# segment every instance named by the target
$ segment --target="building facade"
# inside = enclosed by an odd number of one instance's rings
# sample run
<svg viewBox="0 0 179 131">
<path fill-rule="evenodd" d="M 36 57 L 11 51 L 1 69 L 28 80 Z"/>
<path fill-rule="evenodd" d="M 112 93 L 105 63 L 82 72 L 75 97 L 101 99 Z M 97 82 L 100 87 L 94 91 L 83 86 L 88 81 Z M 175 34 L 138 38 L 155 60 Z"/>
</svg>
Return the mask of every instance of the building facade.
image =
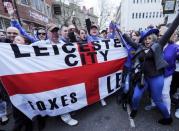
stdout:
<svg viewBox="0 0 179 131">
<path fill-rule="evenodd" d="M 55 21 L 52 17 L 52 3 L 55 1 L 51 0 L 11 0 L 13 4 L 13 6 L 18 12 L 20 20 L 23 26 L 29 31 L 33 31 L 34 28 L 41 26 L 41 27 L 45 27 L 46 24 L 50 22 L 55 22 Z M 0 0 L 0 30 L 6 30 L 7 27 L 10 26 L 10 19 L 8 14 L 5 10 L 5 7 L 3 6 L 3 2 L 4 1 Z M 15 2 L 17 3 L 14 3 Z"/>
<path fill-rule="evenodd" d="M 86 24 L 85 23 L 85 19 L 87 18 L 91 18 L 89 19 L 93 22 L 91 23 L 96 23 L 97 25 L 98 21 L 98 17 L 94 14 L 93 8 L 91 8 L 87 10 L 85 6 L 82 7 L 82 8 L 76 4 L 72 3 L 67 4 L 66 4 L 58 1 L 54 2 L 54 6 L 59 6 L 60 10 L 59 9 L 59 14 L 54 17 L 57 19 L 59 25 L 67 24 L 68 25 L 74 23 L 75 23 L 78 28 L 85 28 Z"/>
<path fill-rule="evenodd" d="M 164 22 L 163 8 L 162 7 L 161 0 L 122 0 L 117 12 L 116 17 L 116 21 L 121 24 L 121 29 L 126 31 L 131 30 L 140 30 L 144 29 L 148 26 L 151 25 L 155 26 L 160 24 Z"/>
<path fill-rule="evenodd" d="M 179 14 L 179 0 L 176 0 L 175 12 L 171 14 L 166 14 L 165 17 L 169 17 L 166 19 L 168 19 L 167 23 L 171 23 L 174 19 L 176 16 L 178 12 Z"/>
</svg>

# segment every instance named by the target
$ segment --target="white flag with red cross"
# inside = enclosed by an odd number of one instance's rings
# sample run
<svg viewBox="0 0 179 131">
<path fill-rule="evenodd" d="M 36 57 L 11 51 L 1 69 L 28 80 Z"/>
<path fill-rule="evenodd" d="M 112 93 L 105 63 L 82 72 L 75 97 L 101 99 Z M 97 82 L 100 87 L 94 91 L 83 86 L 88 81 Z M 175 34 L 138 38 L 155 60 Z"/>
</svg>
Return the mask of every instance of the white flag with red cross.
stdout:
<svg viewBox="0 0 179 131">
<path fill-rule="evenodd" d="M 122 44 L 117 40 L 110 39 L 112 40 L 105 40 L 98 42 L 94 42 L 86 44 L 71 43 L 65 44 L 60 43 L 56 45 L 45 44 L 33 45 L 21 45 L 2 43 L 0 45 L 0 77 L 3 84 L 10 97 L 12 103 L 16 107 L 28 117 L 31 119 L 37 115 L 46 116 L 44 115 L 54 116 L 77 110 L 94 103 L 108 96 L 116 91 L 120 88 L 122 68 L 126 59 L 127 55 L 126 51 Z"/>
</svg>

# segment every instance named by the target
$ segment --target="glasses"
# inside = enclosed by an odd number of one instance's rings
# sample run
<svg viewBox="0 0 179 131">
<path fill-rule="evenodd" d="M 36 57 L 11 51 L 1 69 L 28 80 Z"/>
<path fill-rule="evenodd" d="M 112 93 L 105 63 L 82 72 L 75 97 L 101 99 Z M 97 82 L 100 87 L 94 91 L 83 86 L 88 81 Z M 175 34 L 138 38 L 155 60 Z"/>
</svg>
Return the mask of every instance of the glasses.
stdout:
<svg viewBox="0 0 179 131">
<path fill-rule="evenodd" d="M 38 33 L 38 35 L 46 35 L 46 33 Z"/>
<path fill-rule="evenodd" d="M 19 35 L 18 34 L 17 32 L 7 32 L 7 34 Z"/>
</svg>

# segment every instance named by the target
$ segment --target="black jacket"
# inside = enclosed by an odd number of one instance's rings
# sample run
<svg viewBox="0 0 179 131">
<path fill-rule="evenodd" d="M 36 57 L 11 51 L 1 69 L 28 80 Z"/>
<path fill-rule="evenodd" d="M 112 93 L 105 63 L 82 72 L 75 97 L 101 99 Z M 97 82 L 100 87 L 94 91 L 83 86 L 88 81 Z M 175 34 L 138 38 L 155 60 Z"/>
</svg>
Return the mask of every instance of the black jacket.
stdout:
<svg viewBox="0 0 179 131">
<path fill-rule="evenodd" d="M 154 58 L 154 62 L 155 64 L 156 70 L 160 70 L 166 67 L 167 67 L 168 63 L 164 60 L 163 53 L 163 48 L 167 43 L 170 38 L 178 26 L 179 24 L 179 14 L 178 14 L 174 21 L 173 21 L 171 25 L 165 33 L 158 42 L 153 43 L 151 47 L 150 46 L 150 50 L 152 50 Z M 135 50 L 136 48 L 136 54 L 138 54 L 144 50 L 145 50 L 145 46 L 144 45 L 133 42 L 128 36 L 124 34 L 123 36 L 127 43 L 129 43 Z"/>
</svg>

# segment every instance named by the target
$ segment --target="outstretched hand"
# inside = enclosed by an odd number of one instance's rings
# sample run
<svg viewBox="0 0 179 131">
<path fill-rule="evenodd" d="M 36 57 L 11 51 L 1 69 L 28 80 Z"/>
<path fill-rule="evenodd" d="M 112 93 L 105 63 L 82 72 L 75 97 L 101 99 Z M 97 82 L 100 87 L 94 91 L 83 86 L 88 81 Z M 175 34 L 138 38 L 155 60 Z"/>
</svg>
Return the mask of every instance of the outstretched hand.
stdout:
<svg viewBox="0 0 179 131">
<path fill-rule="evenodd" d="M 7 11 L 10 16 L 10 17 L 15 15 L 14 14 L 15 11 L 11 2 L 4 2 L 4 5 L 7 10 Z"/>
<path fill-rule="evenodd" d="M 8 13 L 10 17 L 10 19 L 15 19 L 16 18 L 15 11 L 17 10 L 14 10 L 16 9 L 10 10 L 10 14 L 8 10 Z"/>
<path fill-rule="evenodd" d="M 113 28 L 113 31 L 122 32 L 120 29 L 120 25 L 113 21 L 112 20 L 109 26 L 112 30 Z"/>
</svg>

